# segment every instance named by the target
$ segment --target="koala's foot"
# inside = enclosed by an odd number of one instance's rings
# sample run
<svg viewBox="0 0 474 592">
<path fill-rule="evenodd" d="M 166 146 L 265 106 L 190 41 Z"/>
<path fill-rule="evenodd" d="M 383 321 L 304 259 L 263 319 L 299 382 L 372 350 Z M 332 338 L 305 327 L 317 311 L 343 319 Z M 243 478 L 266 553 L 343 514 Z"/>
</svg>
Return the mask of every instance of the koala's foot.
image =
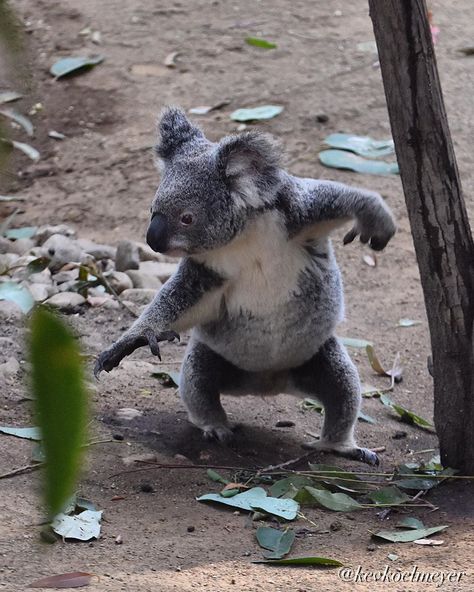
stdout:
<svg viewBox="0 0 474 592">
<path fill-rule="evenodd" d="M 359 461 L 374 466 L 378 466 L 380 462 L 378 455 L 374 452 L 366 448 L 359 447 L 355 445 L 351 445 L 334 443 L 322 440 L 317 440 L 312 442 L 303 444 L 302 447 L 307 450 L 312 450 L 324 452 L 331 452 L 349 459 Z"/>
<path fill-rule="evenodd" d="M 94 369 L 94 374 L 97 379 L 103 370 L 108 372 L 119 365 L 122 359 L 132 353 L 137 349 L 148 344 L 152 353 L 161 359 L 159 346 L 159 342 L 163 341 L 167 341 L 171 342 L 175 339 L 179 340 L 179 335 L 173 331 L 166 331 L 157 333 L 147 330 L 142 334 L 125 336 L 120 339 L 108 349 L 103 352 L 98 356 Z"/>
<path fill-rule="evenodd" d="M 225 445 L 229 444 L 233 440 L 234 436 L 233 428 L 227 425 L 209 425 L 201 428 L 203 432 L 203 436 L 206 441 L 217 441 Z"/>
</svg>

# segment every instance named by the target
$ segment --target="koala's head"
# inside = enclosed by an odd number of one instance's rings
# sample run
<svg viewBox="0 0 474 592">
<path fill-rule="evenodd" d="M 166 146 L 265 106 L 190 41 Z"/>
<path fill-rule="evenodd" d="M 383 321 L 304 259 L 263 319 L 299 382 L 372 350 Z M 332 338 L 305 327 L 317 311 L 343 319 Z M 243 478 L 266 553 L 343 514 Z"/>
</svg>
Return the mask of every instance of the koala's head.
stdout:
<svg viewBox="0 0 474 592">
<path fill-rule="evenodd" d="M 258 132 L 246 132 L 239 135 L 226 137 L 218 143 L 213 143 L 206 139 L 201 130 L 190 122 L 182 111 L 176 108 L 167 108 L 162 115 L 159 124 L 159 139 L 156 152 L 162 163 L 162 178 L 151 207 L 152 218 L 147 233 L 147 243 L 157 252 L 179 255 L 192 255 L 224 246 L 240 233 L 251 219 L 267 208 L 273 202 L 280 180 L 279 151 L 271 137 Z"/>
</svg>

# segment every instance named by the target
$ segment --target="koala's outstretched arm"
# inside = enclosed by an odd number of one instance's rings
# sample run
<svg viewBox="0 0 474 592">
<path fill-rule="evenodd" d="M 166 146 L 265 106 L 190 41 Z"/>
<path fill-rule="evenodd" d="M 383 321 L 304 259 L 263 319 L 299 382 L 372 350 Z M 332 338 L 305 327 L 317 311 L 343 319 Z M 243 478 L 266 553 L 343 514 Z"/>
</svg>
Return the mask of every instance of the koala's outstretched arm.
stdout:
<svg viewBox="0 0 474 592">
<path fill-rule="evenodd" d="M 355 220 L 355 226 L 344 236 L 344 244 L 351 242 L 359 235 L 362 242 L 367 243 L 375 250 L 382 250 L 397 230 L 390 210 L 378 193 L 371 191 L 348 186 L 341 183 L 326 181 L 308 181 L 302 193 L 298 195 L 296 207 L 289 210 L 289 230 L 292 235 L 308 239 L 329 234 L 330 231 L 351 219 Z"/>
<path fill-rule="evenodd" d="M 197 324 L 202 324 L 217 318 L 219 310 L 224 279 L 206 266 L 186 257 L 181 263 L 176 273 L 160 290 L 154 299 L 126 333 L 108 349 L 101 353 L 98 358 L 93 372 L 97 378 L 102 370 L 108 371 L 117 366 L 124 357 L 130 354 L 137 348 L 148 345 L 154 355 L 160 356 L 159 341 L 171 341 L 175 338 L 180 338 L 176 331 L 182 331 L 188 329 Z"/>
</svg>

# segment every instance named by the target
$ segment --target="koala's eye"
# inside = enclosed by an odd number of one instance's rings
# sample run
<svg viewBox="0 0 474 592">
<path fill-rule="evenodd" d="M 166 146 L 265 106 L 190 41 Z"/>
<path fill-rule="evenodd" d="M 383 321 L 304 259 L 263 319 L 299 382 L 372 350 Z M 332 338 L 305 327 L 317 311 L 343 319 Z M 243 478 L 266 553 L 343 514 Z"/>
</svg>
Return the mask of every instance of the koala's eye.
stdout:
<svg viewBox="0 0 474 592">
<path fill-rule="evenodd" d="M 194 221 L 193 215 L 191 213 L 187 212 L 186 212 L 182 214 L 180 220 L 181 225 L 186 226 L 190 226 Z"/>
</svg>

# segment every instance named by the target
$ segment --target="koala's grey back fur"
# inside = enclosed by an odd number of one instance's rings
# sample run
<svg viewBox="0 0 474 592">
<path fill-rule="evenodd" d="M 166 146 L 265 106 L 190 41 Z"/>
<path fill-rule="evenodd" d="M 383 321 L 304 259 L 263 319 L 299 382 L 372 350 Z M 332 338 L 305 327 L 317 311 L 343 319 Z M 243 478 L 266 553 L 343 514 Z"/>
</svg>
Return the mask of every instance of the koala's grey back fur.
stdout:
<svg viewBox="0 0 474 592">
<path fill-rule="evenodd" d="M 180 390 L 191 420 L 208 435 L 225 441 L 232 434 L 218 397 L 222 391 L 236 394 L 289 392 L 320 397 L 326 409 L 322 438 L 316 445 L 322 449 L 331 449 L 374 463 L 374 454 L 355 445 L 353 431 L 360 403 L 360 389 L 356 371 L 346 352 L 334 336 L 335 328 L 343 316 L 343 295 L 341 278 L 329 238 L 331 230 L 353 219 L 356 226 L 345 236 L 348 243 L 358 234 L 375 249 L 382 249 L 394 233 L 395 226 L 390 212 L 378 194 L 332 182 L 298 178 L 280 168 L 280 151 L 272 138 L 258 132 L 248 132 L 213 143 L 177 109 L 169 109 L 162 115 L 157 153 L 164 163 L 162 178 L 152 205 L 152 217 L 146 240 L 155 250 L 183 256 L 177 272 L 162 288 L 153 302 L 125 335 L 99 358 L 97 369 L 110 369 L 135 348 L 148 342 L 153 351 L 158 352 L 158 340 L 166 338 L 170 332 L 194 328 L 182 370 Z"/>
</svg>

